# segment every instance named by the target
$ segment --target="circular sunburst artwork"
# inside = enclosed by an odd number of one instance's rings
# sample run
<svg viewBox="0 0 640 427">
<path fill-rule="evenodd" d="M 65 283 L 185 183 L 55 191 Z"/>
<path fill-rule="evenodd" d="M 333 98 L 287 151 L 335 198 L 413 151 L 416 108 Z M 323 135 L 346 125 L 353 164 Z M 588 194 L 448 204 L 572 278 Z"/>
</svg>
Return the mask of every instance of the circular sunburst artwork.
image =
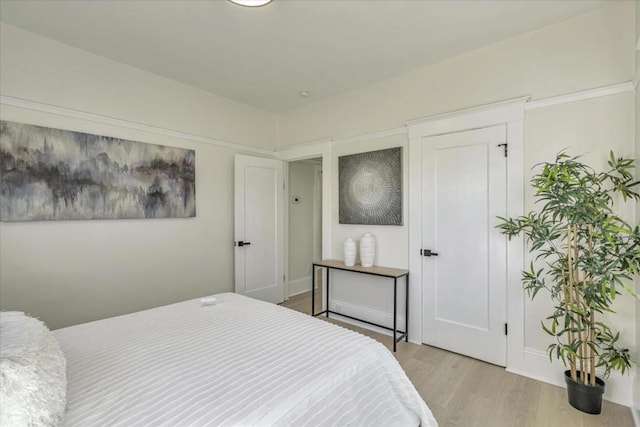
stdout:
<svg viewBox="0 0 640 427">
<path fill-rule="evenodd" d="M 391 225 L 402 225 L 402 147 L 387 149 L 339 157 L 339 223 L 344 224 Z"/>
</svg>

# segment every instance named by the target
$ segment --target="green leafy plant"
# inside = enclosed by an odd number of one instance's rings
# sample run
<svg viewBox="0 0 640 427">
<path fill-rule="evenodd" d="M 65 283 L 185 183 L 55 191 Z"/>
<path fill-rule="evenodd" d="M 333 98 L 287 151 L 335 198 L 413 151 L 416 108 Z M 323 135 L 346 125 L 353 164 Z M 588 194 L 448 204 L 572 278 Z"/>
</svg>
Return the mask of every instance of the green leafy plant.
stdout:
<svg viewBox="0 0 640 427">
<path fill-rule="evenodd" d="M 638 200 L 640 196 L 634 189 L 640 182 L 634 180 L 632 173 L 634 159 L 616 158 L 611 151 L 607 171 L 598 173 L 575 157 L 560 152 L 554 162 L 535 165 L 542 170 L 532 178 L 531 184 L 535 191 L 536 204 L 540 204 L 539 210 L 517 218 L 501 218 L 497 228 L 509 237 L 523 234 L 536 258 L 527 271 L 523 271 L 523 285 L 532 299 L 542 290 L 548 290 L 554 307 L 553 313 L 542 322 L 543 329 L 557 340 L 547 348 L 550 359 L 554 356 L 570 366 L 572 380 L 595 386 L 597 366 L 604 370 L 603 377 L 607 377 L 613 369 L 623 373 L 634 363 L 629 350 L 618 345 L 619 334 L 603 322 L 601 314 L 614 312 L 611 307 L 616 297 L 623 292 L 635 296 L 629 285 L 635 273 L 640 270 L 640 230 L 638 226 L 631 226 L 614 213 L 613 206 L 617 195 L 622 196 L 622 201 Z"/>
</svg>

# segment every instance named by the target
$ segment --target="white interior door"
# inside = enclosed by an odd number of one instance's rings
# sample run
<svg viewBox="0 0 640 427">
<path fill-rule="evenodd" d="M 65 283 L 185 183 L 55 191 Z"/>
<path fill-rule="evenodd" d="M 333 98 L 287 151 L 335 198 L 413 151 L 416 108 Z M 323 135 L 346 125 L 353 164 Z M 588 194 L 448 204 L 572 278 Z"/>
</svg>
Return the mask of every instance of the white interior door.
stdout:
<svg viewBox="0 0 640 427">
<path fill-rule="evenodd" d="M 435 346 L 500 365 L 506 366 L 506 238 L 495 229 L 497 215 L 506 216 L 506 145 L 506 125 L 422 138 L 422 212 L 423 232 L 422 241 L 423 255 L 429 250 L 438 255 L 422 256 L 423 288 L 423 343 Z"/>
<path fill-rule="evenodd" d="M 284 188 L 283 161 L 240 155 L 236 155 L 235 162 L 235 292 L 255 298 L 279 304 L 284 300 L 284 231 L 283 198 Z"/>
</svg>

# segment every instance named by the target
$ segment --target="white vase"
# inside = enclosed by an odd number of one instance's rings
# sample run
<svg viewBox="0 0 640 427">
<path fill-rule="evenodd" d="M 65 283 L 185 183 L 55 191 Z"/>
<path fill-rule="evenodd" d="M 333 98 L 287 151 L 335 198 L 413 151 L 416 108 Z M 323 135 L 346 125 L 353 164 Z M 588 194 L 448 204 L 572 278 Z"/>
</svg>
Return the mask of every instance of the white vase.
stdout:
<svg viewBox="0 0 640 427">
<path fill-rule="evenodd" d="M 349 238 L 344 241 L 344 262 L 346 267 L 351 267 L 355 265 L 356 255 L 356 244 L 354 240 Z"/>
<path fill-rule="evenodd" d="M 360 240 L 360 259 L 362 267 L 372 267 L 374 263 L 376 247 L 376 241 L 374 236 L 369 233 L 365 233 Z"/>
</svg>

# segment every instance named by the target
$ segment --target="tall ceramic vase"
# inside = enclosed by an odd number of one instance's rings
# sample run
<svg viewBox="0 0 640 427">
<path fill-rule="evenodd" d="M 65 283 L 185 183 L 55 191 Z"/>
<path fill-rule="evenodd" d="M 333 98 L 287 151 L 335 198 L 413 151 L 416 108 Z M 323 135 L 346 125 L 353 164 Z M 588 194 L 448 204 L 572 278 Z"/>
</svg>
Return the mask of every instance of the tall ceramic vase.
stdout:
<svg viewBox="0 0 640 427">
<path fill-rule="evenodd" d="M 360 240 L 360 255 L 361 265 L 364 267 L 372 267 L 374 263 L 376 246 L 376 241 L 374 236 L 369 233 L 365 233 Z"/>
<path fill-rule="evenodd" d="M 356 244 L 354 240 L 349 238 L 344 241 L 344 262 L 346 267 L 351 267 L 355 265 L 356 255 Z"/>
</svg>

